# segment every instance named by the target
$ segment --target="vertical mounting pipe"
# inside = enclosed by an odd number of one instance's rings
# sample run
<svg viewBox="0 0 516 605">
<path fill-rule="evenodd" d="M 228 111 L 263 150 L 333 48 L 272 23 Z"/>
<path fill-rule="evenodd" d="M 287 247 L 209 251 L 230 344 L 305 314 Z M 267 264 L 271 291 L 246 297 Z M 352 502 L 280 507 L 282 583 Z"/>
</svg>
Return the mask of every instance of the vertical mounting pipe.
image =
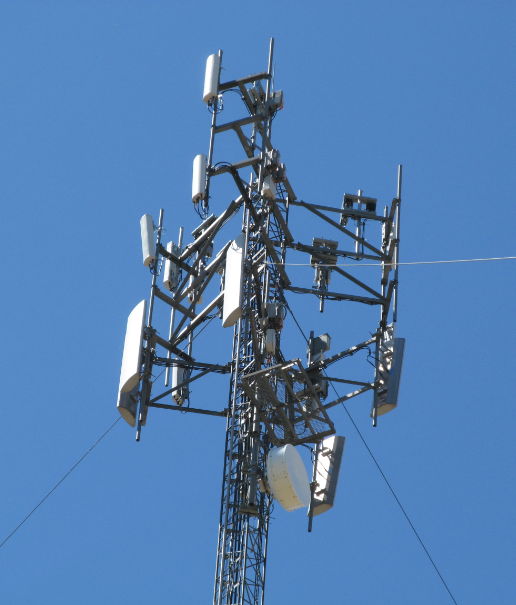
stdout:
<svg viewBox="0 0 516 605">
<path fill-rule="evenodd" d="M 317 476 L 317 469 L 318 459 L 320 447 L 320 442 L 317 442 L 316 445 L 314 462 L 312 482 L 311 485 L 311 496 L 309 510 L 308 514 L 309 518 L 308 527 L 308 532 L 312 531 L 313 512 L 314 508 L 315 491 L 317 484 L 316 478 Z"/>
<path fill-rule="evenodd" d="M 356 222 L 356 236 L 361 239 L 361 220 L 359 217 Z M 358 255 L 360 251 L 359 247 L 360 245 L 358 241 L 355 241 L 355 249 L 357 256 Z M 362 190 L 358 190 L 358 196 L 362 196 L 363 192 Z M 358 210 L 361 210 L 362 206 L 360 202 L 358 202 Z M 356 256 L 356 260 L 361 260 L 360 257 Z"/>
<path fill-rule="evenodd" d="M 149 382 L 148 375 L 150 368 L 151 338 L 147 337 L 145 349 L 147 353 L 145 359 L 139 412 L 137 418 L 136 442 L 140 440 L 142 422 L 145 422 L 146 416 L 146 405 L 147 395 L 149 391 Z M 154 270 L 153 275 L 146 328 L 148 336 L 151 328 L 156 283 L 158 274 L 157 267 L 159 256 L 157 256 L 154 266 Z M 164 209 L 160 209 L 156 249 L 159 250 L 161 239 L 163 220 Z"/>
<path fill-rule="evenodd" d="M 373 427 L 377 427 L 378 395 L 379 388 L 380 370 L 381 339 L 381 334 L 378 329 L 376 336 L 375 351 L 375 383 L 373 395 L 373 408 L 372 412 L 373 420 Z"/>
<path fill-rule="evenodd" d="M 402 182 L 402 165 L 399 165 L 398 170 L 397 200 L 397 210 L 395 238 L 396 238 L 395 257 L 395 273 L 394 277 L 395 281 L 393 296 L 393 323 L 397 322 L 398 295 L 399 281 L 398 275 L 399 251 L 400 223 L 401 196 Z"/>
<path fill-rule="evenodd" d="M 212 121 L 210 136 L 209 151 L 207 163 L 208 174 L 211 170 L 213 153 L 215 130 L 217 110 L 218 104 L 218 97 L 217 97 L 213 108 Z M 209 196 L 210 178 L 208 175 L 206 185 L 205 196 L 203 202 L 203 208 L 207 205 L 209 201 Z M 217 90 L 218 91 L 220 84 L 220 72 L 222 68 L 222 59 L 223 51 L 219 49 L 220 65 Z"/>
<path fill-rule="evenodd" d="M 269 115 L 269 109 L 268 104 L 270 96 L 273 59 L 274 43 L 274 38 L 270 38 L 270 42 L 269 55 L 267 72 L 268 76 L 266 87 L 266 94 L 264 104 L 266 114 L 262 131 L 262 144 L 261 159 L 258 174 L 258 193 L 261 193 L 263 183 L 266 152 L 266 138 L 270 141 L 271 129 L 271 121 Z"/>
<path fill-rule="evenodd" d="M 173 333 L 175 318 L 175 307 L 172 306 L 168 341 L 170 341 L 172 337 Z M 165 387 L 169 387 L 170 371 L 170 366 L 167 366 L 165 372 Z M 180 227 L 179 231 L 178 246 L 181 254 L 182 243 L 183 237 L 183 227 Z M 171 359 L 171 352 L 169 349 L 167 352 L 167 359 Z"/>
</svg>

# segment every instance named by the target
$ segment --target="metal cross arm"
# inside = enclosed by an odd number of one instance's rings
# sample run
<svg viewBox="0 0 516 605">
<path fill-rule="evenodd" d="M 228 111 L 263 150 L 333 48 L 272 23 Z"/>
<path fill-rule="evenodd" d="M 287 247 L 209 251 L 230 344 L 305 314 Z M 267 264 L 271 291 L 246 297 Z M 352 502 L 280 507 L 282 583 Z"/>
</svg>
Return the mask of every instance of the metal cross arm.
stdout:
<svg viewBox="0 0 516 605">
<path fill-rule="evenodd" d="M 196 408 L 187 407 L 149 402 L 147 407 L 151 407 L 163 409 L 167 409 L 179 411 L 183 413 L 187 413 L 187 412 L 205 415 L 216 416 L 222 417 L 226 418 L 228 413 L 227 409 L 220 411 L 207 410 Z"/>
<path fill-rule="evenodd" d="M 335 400 L 329 403 L 324 405 L 324 407 L 326 410 L 331 408 L 363 393 L 375 388 L 375 383 L 373 382 L 364 387 L 346 395 Z"/>
<path fill-rule="evenodd" d="M 370 244 L 365 240 L 357 236 L 347 229 L 320 212 L 312 205 L 302 201 L 292 201 L 291 203 L 305 208 L 333 226 L 340 231 L 344 233 L 360 244 L 374 252 L 379 257 L 383 260 L 388 261 L 388 256 Z"/>
<path fill-rule="evenodd" d="M 257 81 L 266 79 L 270 79 L 271 75 L 267 72 L 261 72 L 241 78 L 229 81 L 225 83 L 221 83 L 219 86 L 219 92 L 222 92 L 231 88 L 241 85 L 243 85 Z"/>
<path fill-rule="evenodd" d="M 312 364 L 307 367 L 307 372 L 310 372 L 319 369 L 327 368 L 328 366 L 345 357 L 354 355 L 358 351 L 368 347 L 376 342 L 376 334 L 369 339 L 359 344 L 349 348 L 328 358 L 324 360 L 318 361 Z"/>
<path fill-rule="evenodd" d="M 192 376 L 178 385 L 164 392 L 158 396 L 152 399 L 149 403 L 154 403 L 166 396 L 169 395 L 194 381 L 200 378 L 213 371 L 213 368 L 208 368 L 194 376 Z"/>
<path fill-rule="evenodd" d="M 285 289 L 289 290 L 295 293 L 308 294 L 312 294 L 319 297 L 323 297 L 332 300 L 345 300 L 359 302 L 370 305 L 376 305 L 383 304 L 382 300 L 376 298 L 372 298 L 356 295 L 339 293 L 322 290 L 310 289 L 294 286 L 285 286 Z"/>
<path fill-rule="evenodd" d="M 224 365 L 200 362 L 193 360 L 191 361 L 179 359 L 173 359 L 154 356 L 153 361 L 158 365 L 168 367 L 173 367 L 175 366 L 192 370 L 203 370 L 208 369 L 212 372 L 223 374 L 231 372 L 232 365 L 231 361 Z"/>
<path fill-rule="evenodd" d="M 340 274 L 360 287 L 377 297 L 382 304 L 384 304 L 388 301 L 379 293 L 345 271 L 341 269 L 335 265 L 332 265 L 332 270 Z M 328 255 L 322 252 L 318 252 L 316 247 L 310 255 L 318 259 L 323 263 L 326 262 Z"/>
<path fill-rule="evenodd" d="M 255 166 L 260 163 L 261 159 L 259 156 L 252 156 L 247 159 L 232 163 L 232 166 L 237 170 L 250 166 Z M 230 167 L 227 165 L 223 165 L 217 167 L 213 169 L 210 176 L 213 177 L 230 171 Z"/>
<path fill-rule="evenodd" d="M 382 262 L 383 259 L 384 258 L 376 255 L 370 255 L 362 253 L 356 253 L 355 251 L 331 250 L 331 254 L 335 256 L 347 257 L 360 258 Z M 309 253 L 318 252 L 324 254 L 324 250 L 319 247 L 310 246 L 299 242 L 294 243 L 290 244 L 286 244 L 293 249 Z"/>
<path fill-rule="evenodd" d="M 328 377 L 325 374 L 324 379 L 331 382 L 336 382 L 354 385 L 361 386 L 367 386 L 369 387 L 371 383 L 367 382 L 356 381 L 345 379 L 332 377 Z M 310 376 L 310 373 L 307 374 Z"/>
<path fill-rule="evenodd" d="M 250 124 L 264 121 L 266 118 L 262 115 L 258 114 L 256 115 L 248 116 L 244 118 L 223 124 L 215 127 L 215 133 L 218 134 L 218 133 L 233 129 Z"/>
</svg>

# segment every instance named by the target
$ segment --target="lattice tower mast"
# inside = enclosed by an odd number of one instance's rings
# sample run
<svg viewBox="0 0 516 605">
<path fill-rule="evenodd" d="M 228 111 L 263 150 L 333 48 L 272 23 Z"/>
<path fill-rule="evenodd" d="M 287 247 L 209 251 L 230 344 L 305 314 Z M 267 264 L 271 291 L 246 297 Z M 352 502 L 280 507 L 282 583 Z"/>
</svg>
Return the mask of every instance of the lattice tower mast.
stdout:
<svg viewBox="0 0 516 605">
<path fill-rule="evenodd" d="M 282 242 L 280 254 L 281 262 L 285 261 L 285 232 L 288 222 L 288 199 L 282 209 L 279 203 L 275 205 L 261 195 L 268 157 L 264 150 L 272 151 L 271 139 L 272 113 L 269 109 L 273 55 L 273 40 L 271 40 L 267 72 L 237 83 L 244 96 L 246 82 L 258 83 L 266 76 L 265 96 L 261 114 L 259 105 L 247 102 L 251 118 L 265 118 L 262 122 L 254 121 L 253 137 L 259 134 L 262 152 L 254 165 L 256 175 L 248 189 L 251 204 L 244 206 L 242 228 L 245 238 L 245 276 L 243 282 L 243 312 L 234 329 L 233 358 L 228 407 L 230 411 L 227 424 L 214 597 L 214 605 L 235 603 L 244 604 L 263 603 L 269 518 L 272 504 L 270 496 L 258 489 L 258 470 L 265 468 L 266 457 L 270 446 L 268 438 L 248 398 L 242 390 L 241 379 L 242 375 L 261 369 L 261 356 L 257 335 L 257 326 L 264 313 L 264 306 L 271 302 L 283 300 L 283 277 L 277 267 L 265 262 L 268 256 L 265 242 L 269 242 L 269 250 L 276 254 L 272 242 Z M 276 351 L 265 359 L 264 365 L 273 365 L 282 361 L 278 341 Z M 216 113 L 214 112 L 210 145 L 211 156 L 216 128 Z M 232 87 L 235 83 L 229 83 L 220 88 Z"/>
<path fill-rule="evenodd" d="M 312 526 L 312 516 L 332 508 L 345 438 L 332 436 L 337 432 L 326 410 L 368 391 L 374 392 L 371 416 L 376 427 L 377 416 L 396 408 L 405 340 L 394 337 L 398 296 L 399 218 L 401 199 L 401 171 L 399 167 L 397 196 L 379 217 L 376 213 L 376 199 L 345 193 L 341 209 L 297 200 L 277 151 L 271 143 L 271 122 L 283 103 L 283 93 L 272 89 L 273 42 L 271 38 L 267 71 L 220 84 L 221 51 L 207 60 L 215 79 L 208 87 L 211 96 L 205 98 L 212 115 L 208 158 L 201 154 L 195 158 L 192 199 L 203 221 L 192 233 L 195 241 L 185 246 L 181 227 L 178 242 L 162 246 L 163 209 L 156 228 L 149 214 L 141 218 L 143 261 L 153 274 L 149 305 L 143 300 L 129 316 L 120 381 L 118 408 L 125 420 L 134 427 L 138 441 L 150 407 L 223 417 L 227 420 L 213 605 L 263 605 L 269 521 L 274 497 L 289 511 L 307 505 L 299 500 L 291 509 L 277 496 L 268 474 L 272 453 L 291 446 L 311 443 L 315 445 L 312 481 L 309 485 L 309 532 Z M 324 352 L 330 350 L 330 335 L 309 336 L 306 369 L 300 359 L 286 361 L 281 351 L 281 333 L 286 306 L 284 290 L 318 296 L 322 313 L 325 300 L 354 302 L 381 307 L 377 330 L 364 341 L 326 358 Z M 232 358 L 227 364 L 199 361 L 192 356 L 192 345 L 201 325 L 220 315 L 224 327 L 234 326 Z M 338 241 L 314 238 L 312 244 L 295 241 L 288 226 L 289 211 L 300 206 L 353 242 L 352 250 L 339 249 Z M 189 384 L 213 372 L 230 374 L 229 406 L 221 411 L 189 407 Z M 326 368 L 365 349 L 375 358 L 373 382 L 328 377 Z M 308 255 L 318 284 L 310 289 L 292 284 L 284 267 L 287 247 Z M 240 195 L 217 217 L 209 214 L 210 188 L 214 177 L 229 172 Z M 232 163 L 213 163 L 215 135 L 231 130 L 236 133 L 248 158 Z M 379 290 L 338 267 L 337 258 L 374 261 L 382 266 Z M 239 120 L 217 125 L 224 91 L 239 91 L 249 115 Z M 213 255 L 213 237 L 242 209 L 241 234 Z M 153 308 L 158 300 L 170 307 L 171 313 L 168 341 L 153 328 Z M 339 457 L 334 482 L 321 490 L 331 471 L 326 464 L 326 478 L 317 470 L 319 457 L 330 455 Z M 220 292 L 200 312 L 196 309 L 215 274 L 222 274 Z M 332 382 L 353 385 L 353 391 L 323 405 Z M 364 224 L 369 220 L 382 226 L 380 247 L 376 247 L 364 235 Z M 358 293 L 336 292 L 330 285 L 332 272 L 358 288 Z M 153 366 L 165 366 L 165 391 L 154 396 Z M 243 257 L 238 279 L 230 276 L 236 253 Z M 241 180 L 238 170 L 250 166 L 253 172 L 248 182 Z M 251 137 L 245 136 L 243 128 L 252 126 Z M 354 232 L 347 227 L 350 220 L 357 224 Z M 332 451 L 323 445 L 334 438 Z M 158 286 L 157 277 L 163 275 L 163 289 Z M 174 404 L 162 403 L 171 394 Z M 392 323 L 388 324 L 392 300 Z M 233 309 L 228 319 L 225 308 Z M 165 349 L 166 357 L 157 354 Z"/>
</svg>

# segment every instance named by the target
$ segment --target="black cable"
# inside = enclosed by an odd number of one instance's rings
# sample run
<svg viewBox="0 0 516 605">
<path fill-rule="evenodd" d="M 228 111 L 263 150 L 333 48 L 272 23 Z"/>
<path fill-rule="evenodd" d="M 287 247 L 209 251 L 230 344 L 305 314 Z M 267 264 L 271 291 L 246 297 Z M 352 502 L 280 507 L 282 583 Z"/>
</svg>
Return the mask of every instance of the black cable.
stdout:
<svg viewBox="0 0 516 605">
<path fill-rule="evenodd" d="M 417 538 L 446 589 L 454 603 L 457 605 L 456 601 L 442 576 L 429 553 L 415 528 L 409 518 L 402 505 L 374 456 L 361 433 L 343 402 L 342 405 L 370 455 L 382 476 L 384 480 L 396 501 Z M 333 390 L 339 399 L 339 395 L 334 385 L 331 383 Z"/>
<path fill-rule="evenodd" d="M 52 489 L 38 504 L 22 521 L 0 545 L 0 549 L 14 534 L 29 518 L 39 507 L 56 489 L 68 476 L 92 450 L 118 422 L 121 418 L 120 416 L 107 430 L 90 448 L 79 460 L 63 477 Z"/>
<path fill-rule="evenodd" d="M 341 403 L 349 418 L 378 469 L 388 487 L 400 508 L 413 531 L 442 582 L 454 603 L 457 605 L 457 603 L 441 574 L 415 528 L 390 484 L 377 461 L 352 417 L 344 402 Z M 286 303 L 295 322 L 306 341 L 308 342 L 308 340 L 287 303 Z M 340 397 L 333 383 L 329 381 L 338 399 Z M 326 375 L 326 370 L 323 371 Z"/>
</svg>

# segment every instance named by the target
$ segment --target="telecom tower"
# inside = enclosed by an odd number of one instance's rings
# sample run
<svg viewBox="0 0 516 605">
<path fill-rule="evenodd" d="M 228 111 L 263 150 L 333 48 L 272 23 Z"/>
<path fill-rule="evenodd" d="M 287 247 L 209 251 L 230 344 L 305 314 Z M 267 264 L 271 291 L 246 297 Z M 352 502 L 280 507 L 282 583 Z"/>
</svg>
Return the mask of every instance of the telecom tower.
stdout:
<svg viewBox="0 0 516 605">
<path fill-rule="evenodd" d="M 182 227 L 177 241 L 163 245 L 163 209 L 156 227 L 150 214 L 141 218 L 143 262 L 153 273 L 149 304 L 145 300 L 136 306 L 128 318 L 117 407 L 125 420 L 135 428 L 138 442 L 150 407 L 227 417 L 227 425 L 213 604 L 263 604 L 269 519 L 274 499 L 290 512 L 308 506 L 308 527 L 311 532 L 313 517 L 333 507 L 345 439 L 337 436 L 327 410 L 368 390 L 373 392 L 371 416 L 376 427 L 377 417 L 397 406 L 405 339 L 395 338 L 394 329 L 397 317 L 398 265 L 401 191 L 401 165 L 399 169 L 397 195 L 382 214 L 377 214 L 377 199 L 345 193 L 340 208 L 299 201 L 288 179 L 286 167 L 271 140 L 271 122 L 283 105 L 283 91 L 273 89 L 273 42 L 271 38 L 267 71 L 221 83 L 222 50 L 207 59 L 203 99 L 212 115 L 208 155 L 199 154 L 193 162 L 192 203 L 203 222 L 192 232 L 193 242 L 184 245 Z M 379 320 L 371 337 L 328 357 L 331 341 L 329 334 L 308 338 L 307 358 L 285 359 L 281 349 L 281 335 L 288 305 L 285 295 L 289 291 L 319 297 L 321 313 L 326 301 L 344 301 L 379 306 Z M 193 357 L 193 335 L 201 325 L 219 317 L 223 328 L 234 328 L 231 356 L 219 363 Z M 227 409 L 212 410 L 190 407 L 188 386 L 195 380 L 213 373 L 229 374 L 229 399 Z M 367 348 L 374 350 L 374 379 L 369 383 L 326 375 L 329 366 Z M 312 242 L 299 243 L 289 229 L 289 214 L 294 210 L 322 220 L 331 235 L 351 242 L 347 250 L 335 239 L 313 238 Z M 315 272 L 315 286 L 291 284 L 285 265 L 287 249 L 301 251 Z M 337 261 L 345 257 L 381 264 L 381 283 L 374 288 L 339 267 Z M 209 204 L 217 176 L 227 173 L 233 180 L 238 194 L 218 217 L 210 213 Z M 246 158 L 214 162 L 215 139 L 218 134 L 232 130 L 238 137 Z M 225 91 L 239 91 L 246 112 L 241 120 L 218 124 Z M 168 341 L 161 337 L 153 326 L 153 310 L 157 300 L 169 306 L 171 312 Z M 234 217 L 234 238 L 214 254 L 214 237 Z M 311 482 L 295 446 L 312 443 L 314 455 Z M 353 385 L 352 392 L 324 404 L 331 382 Z M 364 238 L 363 230 L 366 220 L 380 227 L 377 248 Z M 165 391 L 157 394 L 158 385 L 152 378 L 153 366 L 165 366 Z M 212 279 L 220 280 L 220 291 L 198 312 Z M 355 294 L 340 293 L 330 280 L 336 274 L 344 286 L 354 284 Z M 244 181 L 239 170 L 252 168 L 252 178 Z M 173 403 L 162 402 L 171 395 Z"/>
</svg>

